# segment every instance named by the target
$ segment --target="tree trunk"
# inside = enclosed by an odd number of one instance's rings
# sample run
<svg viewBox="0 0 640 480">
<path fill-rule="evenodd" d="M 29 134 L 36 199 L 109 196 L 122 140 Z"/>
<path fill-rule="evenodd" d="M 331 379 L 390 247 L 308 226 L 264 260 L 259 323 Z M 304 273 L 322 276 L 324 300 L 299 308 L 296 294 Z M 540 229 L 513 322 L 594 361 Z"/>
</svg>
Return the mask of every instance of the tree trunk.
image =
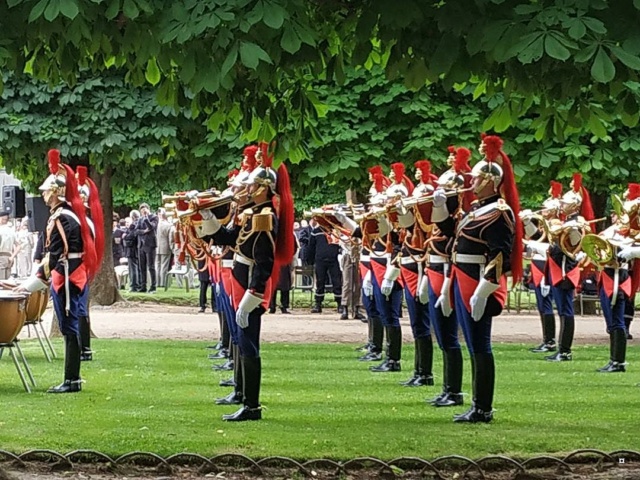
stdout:
<svg viewBox="0 0 640 480">
<path fill-rule="evenodd" d="M 590 197 L 591 201 L 594 212 L 595 218 L 601 218 L 605 217 L 605 212 L 607 204 L 609 194 L 605 192 L 606 193 L 595 193 L 591 192 Z M 610 221 L 608 219 L 605 221 L 599 222 L 592 226 L 594 231 L 598 232 L 604 229 L 608 225 L 610 225 Z"/>
<path fill-rule="evenodd" d="M 96 304 L 101 305 L 111 305 L 116 302 L 123 300 L 118 289 L 116 276 L 113 263 L 112 244 L 113 216 L 113 201 L 111 185 L 111 175 L 112 171 L 111 167 L 107 167 L 103 173 L 100 173 L 91 168 L 90 175 L 100 192 L 100 198 L 104 213 L 104 223 L 105 243 L 104 256 L 101 267 L 91 286 L 91 301 Z"/>
<path fill-rule="evenodd" d="M 53 314 L 49 335 L 49 337 L 53 338 L 54 337 L 62 337 L 61 331 L 60 330 L 58 321 L 57 316 L 54 309 L 52 316 Z"/>
</svg>

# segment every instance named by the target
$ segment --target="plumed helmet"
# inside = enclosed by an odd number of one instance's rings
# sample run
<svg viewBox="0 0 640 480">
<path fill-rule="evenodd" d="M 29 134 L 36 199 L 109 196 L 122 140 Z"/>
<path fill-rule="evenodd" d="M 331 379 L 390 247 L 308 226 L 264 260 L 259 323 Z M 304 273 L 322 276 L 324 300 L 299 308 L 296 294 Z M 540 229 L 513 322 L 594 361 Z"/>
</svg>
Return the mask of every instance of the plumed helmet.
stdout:
<svg viewBox="0 0 640 480">
<path fill-rule="evenodd" d="M 90 194 L 90 187 L 88 183 L 88 175 L 87 166 L 79 165 L 76 169 L 76 177 L 78 188 L 78 192 L 84 204 L 88 205 Z"/>
<path fill-rule="evenodd" d="M 244 148 L 243 153 L 244 154 L 243 161 L 241 166 L 242 170 L 247 170 L 245 171 L 251 172 L 256 166 L 256 154 L 258 150 L 258 146 L 254 145 L 251 145 Z"/>
<path fill-rule="evenodd" d="M 413 184 L 405 174 L 405 167 L 402 162 L 392 163 L 391 168 L 390 179 L 392 183 L 387 187 L 386 193 L 389 198 L 400 196 L 401 197 L 405 197 L 411 194 L 414 188 Z"/>
<path fill-rule="evenodd" d="M 583 186 L 582 179 L 582 175 L 579 173 L 574 173 L 573 178 L 570 184 L 571 189 L 562 196 L 560 201 L 566 212 L 574 212 L 579 211 L 581 216 L 587 220 L 592 220 L 595 218 L 588 190 Z"/>
<path fill-rule="evenodd" d="M 412 196 L 417 197 L 430 194 L 434 191 L 434 182 L 437 181 L 437 177 L 431 173 L 431 163 L 427 160 L 420 160 L 415 162 L 416 171 L 415 178 L 421 182 L 413 190 Z"/>
<path fill-rule="evenodd" d="M 253 170 L 243 182 L 246 185 L 256 184 L 263 186 L 268 187 L 272 193 L 276 193 L 277 175 L 276 171 L 272 168 L 273 160 L 273 155 L 269 155 L 269 145 L 265 142 L 260 142 L 256 155 L 256 166 Z"/>
<path fill-rule="evenodd" d="M 48 161 L 50 174 L 39 187 L 40 192 L 51 191 L 57 195 L 60 200 L 65 200 L 67 182 L 66 177 L 68 173 L 67 169 L 60 163 L 60 151 L 56 149 L 52 149 L 48 151 Z"/>
</svg>

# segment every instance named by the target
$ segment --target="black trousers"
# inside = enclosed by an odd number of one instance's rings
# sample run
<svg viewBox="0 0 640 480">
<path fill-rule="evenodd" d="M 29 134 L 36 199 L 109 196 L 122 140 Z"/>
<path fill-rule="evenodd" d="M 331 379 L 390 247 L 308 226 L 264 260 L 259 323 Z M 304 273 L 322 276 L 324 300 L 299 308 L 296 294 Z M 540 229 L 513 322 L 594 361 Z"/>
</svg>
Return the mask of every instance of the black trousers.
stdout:
<svg viewBox="0 0 640 480">
<path fill-rule="evenodd" d="M 128 263 L 129 276 L 130 284 L 130 290 L 139 290 L 141 286 L 139 261 L 137 257 L 127 257 Z"/>
<path fill-rule="evenodd" d="M 200 280 L 200 289 L 199 304 L 202 310 L 207 308 L 207 293 L 210 289 L 211 283 L 207 280 Z M 212 290 L 212 300 L 215 294 Z"/>
<path fill-rule="evenodd" d="M 146 290 L 147 276 L 147 270 L 149 271 L 150 277 L 150 290 L 156 290 L 156 273 L 155 264 L 156 248 L 148 250 L 139 249 L 140 275 L 140 286 L 142 290 Z"/>
<path fill-rule="evenodd" d="M 329 261 L 317 261 L 315 264 L 316 288 L 316 298 L 324 299 L 325 289 L 325 284 L 328 272 L 331 279 L 333 293 L 337 297 L 341 297 L 342 291 L 342 273 L 337 259 Z"/>
</svg>

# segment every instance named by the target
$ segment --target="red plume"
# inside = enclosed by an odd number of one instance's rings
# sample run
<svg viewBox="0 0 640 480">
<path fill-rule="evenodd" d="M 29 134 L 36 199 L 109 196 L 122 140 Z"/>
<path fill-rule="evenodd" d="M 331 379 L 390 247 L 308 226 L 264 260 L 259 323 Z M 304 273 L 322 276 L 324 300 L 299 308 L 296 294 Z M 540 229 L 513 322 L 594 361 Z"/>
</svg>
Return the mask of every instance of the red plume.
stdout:
<svg viewBox="0 0 640 480">
<path fill-rule="evenodd" d="M 73 170 L 68 165 L 60 164 L 66 171 L 65 197 L 71 208 L 78 218 L 80 222 L 81 234 L 83 242 L 83 264 L 89 279 L 94 278 L 98 267 L 94 240 L 86 219 L 85 207 L 79 195 L 78 187 Z"/>
<path fill-rule="evenodd" d="M 455 146 L 448 146 L 448 150 L 450 154 L 455 154 L 456 152 Z"/>
<path fill-rule="evenodd" d="M 595 216 L 590 198 L 590 194 L 584 186 L 582 186 L 581 189 L 582 202 L 581 205 L 581 215 L 585 220 L 589 221 L 595 219 Z M 592 225 L 592 228 L 596 226 Z M 595 234 L 595 228 L 594 231 Z"/>
<path fill-rule="evenodd" d="M 471 172 L 471 167 L 469 163 L 471 156 L 471 151 L 464 147 L 459 147 L 456 151 L 455 163 L 454 164 L 454 169 L 457 174 L 461 174 Z"/>
<path fill-rule="evenodd" d="M 557 199 L 561 198 L 562 194 L 562 185 L 560 182 L 554 181 L 553 180 L 550 182 L 551 188 L 551 197 L 555 199 Z"/>
<path fill-rule="evenodd" d="M 87 178 L 90 193 L 89 196 L 89 206 L 91 214 L 91 218 L 94 224 L 95 234 L 95 244 L 97 267 L 100 268 L 104 254 L 105 243 L 104 224 L 104 215 L 102 206 L 100 200 L 99 191 L 96 185 L 92 179 Z"/>
<path fill-rule="evenodd" d="M 383 193 L 385 185 L 385 181 L 386 177 L 384 175 L 380 174 L 374 174 L 374 186 L 377 193 Z"/>
<path fill-rule="evenodd" d="M 259 148 L 255 145 L 246 146 L 243 152 L 244 154 L 247 158 L 247 171 L 251 171 L 255 168 L 256 164 L 256 161 L 255 156 L 258 149 Z"/>
<path fill-rule="evenodd" d="M 78 165 L 76 169 L 77 175 L 77 182 L 79 186 L 84 186 L 86 183 L 88 175 L 87 172 L 87 167 L 82 165 Z"/>
<path fill-rule="evenodd" d="M 414 162 L 416 169 L 421 171 L 422 177 L 422 183 L 430 183 L 431 175 L 431 163 L 427 160 L 421 160 Z"/>
<path fill-rule="evenodd" d="M 410 178 L 406 175 L 404 175 L 403 178 L 403 182 L 405 186 L 406 186 L 408 191 L 408 195 L 410 195 L 412 194 L 415 187 L 413 183 Z"/>
<path fill-rule="evenodd" d="M 394 172 L 395 176 L 395 183 L 401 183 L 403 179 L 405 172 L 405 167 L 403 163 L 398 162 L 396 163 L 391 164 L 391 170 Z"/>
<path fill-rule="evenodd" d="M 265 142 L 260 142 L 259 147 L 262 153 L 262 155 L 263 167 L 267 168 L 267 167 L 271 168 L 273 164 L 273 159 L 274 159 L 273 155 L 269 156 L 269 144 Z"/>
<path fill-rule="evenodd" d="M 371 166 L 368 170 L 368 173 L 375 177 L 377 174 L 383 175 L 383 171 L 381 166 L 377 165 L 372 167 Z"/>
<path fill-rule="evenodd" d="M 60 159 L 60 151 L 56 149 L 50 149 L 48 152 L 48 156 L 49 170 L 51 174 L 57 174 L 59 169 Z"/>
<path fill-rule="evenodd" d="M 579 193 L 581 191 L 582 183 L 582 175 L 579 173 L 574 173 L 573 175 L 572 188 L 575 193 Z"/>
<path fill-rule="evenodd" d="M 628 189 L 629 191 L 627 196 L 627 200 L 635 200 L 639 198 L 640 198 L 640 184 L 636 183 L 629 183 L 628 185 Z"/>
<path fill-rule="evenodd" d="M 239 170 L 237 169 L 233 169 L 228 173 L 228 177 L 229 179 L 234 177 L 238 175 L 239 174 Z"/>
<path fill-rule="evenodd" d="M 485 135 L 482 140 L 484 144 L 484 151 L 487 161 L 496 161 L 500 157 L 503 144 L 503 140 L 499 137 L 494 135 Z"/>
<path fill-rule="evenodd" d="M 290 180 L 286 166 L 282 163 L 278 169 L 276 191 L 279 196 L 278 229 L 276 243 L 275 260 L 273 273 L 277 274 L 282 266 L 291 264 L 295 251 L 294 218 L 294 207 L 290 184 Z M 275 282 L 277 280 L 271 279 Z"/>
<path fill-rule="evenodd" d="M 505 200 L 512 210 L 515 218 L 515 228 L 513 245 L 510 258 L 511 262 L 511 269 L 514 285 L 522 279 L 523 271 L 523 226 L 519 215 L 520 209 L 520 203 L 514 175 L 511 162 L 508 156 L 500 149 L 499 155 L 501 159 L 501 165 L 503 172 L 503 180 L 501 186 L 501 191 Z M 502 145 L 502 141 L 497 137 L 499 141 Z M 485 141 L 489 137 L 485 137 Z"/>
</svg>

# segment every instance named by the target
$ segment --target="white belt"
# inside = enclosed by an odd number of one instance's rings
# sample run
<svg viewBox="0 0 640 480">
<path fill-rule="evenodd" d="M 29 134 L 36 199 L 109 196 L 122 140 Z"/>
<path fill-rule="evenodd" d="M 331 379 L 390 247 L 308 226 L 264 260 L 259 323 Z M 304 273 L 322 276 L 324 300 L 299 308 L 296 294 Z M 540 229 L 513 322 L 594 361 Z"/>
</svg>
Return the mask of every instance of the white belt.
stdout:
<svg viewBox="0 0 640 480">
<path fill-rule="evenodd" d="M 232 268 L 233 266 L 233 260 L 231 259 L 222 259 L 221 262 L 221 267 L 224 268 Z"/>
<path fill-rule="evenodd" d="M 370 255 L 361 255 L 360 258 L 360 262 L 370 262 Z"/>
<path fill-rule="evenodd" d="M 399 262 L 403 265 L 412 264 L 416 264 L 417 262 L 411 257 L 401 257 L 401 262 Z"/>
<path fill-rule="evenodd" d="M 238 253 L 236 253 L 235 252 L 233 261 L 236 262 L 249 266 L 251 266 L 256 262 Z"/>
<path fill-rule="evenodd" d="M 484 255 L 461 254 L 454 252 L 452 256 L 453 262 L 457 264 L 462 263 L 484 265 L 486 264 L 486 259 Z"/>
<path fill-rule="evenodd" d="M 69 253 L 66 255 L 67 259 L 79 259 L 83 257 L 84 253 Z"/>
<path fill-rule="evenodd" d="M 443 256 L 430 254 L 428 257 L 428 263 L 431 264 L 443 264 L 448 262 L 447 258 Z"/>
</svg>

